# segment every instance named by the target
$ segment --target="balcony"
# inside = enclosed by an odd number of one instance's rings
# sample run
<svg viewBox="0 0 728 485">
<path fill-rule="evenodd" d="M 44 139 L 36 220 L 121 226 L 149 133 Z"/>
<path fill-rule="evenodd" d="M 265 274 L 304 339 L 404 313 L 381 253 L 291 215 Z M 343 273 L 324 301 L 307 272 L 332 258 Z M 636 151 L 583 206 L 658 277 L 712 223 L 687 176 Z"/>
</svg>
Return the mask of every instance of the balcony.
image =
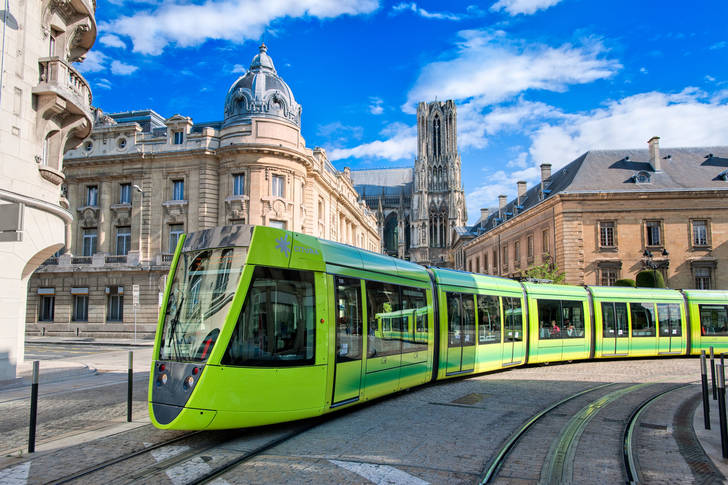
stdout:
<svg viewBox="0 0 728 485">
<path fill-rule="evenodd" d="M 92 264 L 92 256 L 77 256 L 71 258 L 71 264 L 74 265 L 88 265 Z"/>
<path fill-rule="evenodd" d="M 90 86 L 79 72 L 59 57 L 39 58 L 39 84 L 33 88 L 32 92 L 39 97 L 39 110 L 45 118 L 64 113 L 72 116 L 67 116 L 68 120 L 64 119 L 64 123 L 69 125 L 76 122 L 81 118 L 85 118 L 87 122 L 83 130 L 87 133 L 77 133 L 76 137 L 84 138 L 90 134 L 93 118 L 91 113 L 92 97 Z"/>
<path fill-rule="evenodd" d="M 127 262 L 127 256 L 125 255 L 118 255 L 114 256 L 105 256 L 105 263 L 108 264 L 126 264 Z"/>
</svg>

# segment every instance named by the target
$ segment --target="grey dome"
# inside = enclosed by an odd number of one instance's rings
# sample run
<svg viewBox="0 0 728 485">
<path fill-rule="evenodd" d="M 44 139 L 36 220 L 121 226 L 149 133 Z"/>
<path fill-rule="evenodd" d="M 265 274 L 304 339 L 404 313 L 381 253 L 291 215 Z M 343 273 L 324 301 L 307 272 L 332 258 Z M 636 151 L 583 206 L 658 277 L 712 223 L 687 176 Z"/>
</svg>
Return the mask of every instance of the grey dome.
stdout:
<svg viewBox="0 0 728 485">
<path fill-rule="evenodd" d="M 224 126 L 228 126 L 249 121 L 251 117 L 275 118 L 284 120 L 294 124 L 300 128 L 301 107 L 297 104 L 289 87 L 277 74 L 272 59 L 267 53 L 267 47 L 263 43 L 259 48 L 259 53 L 253 58 L 249 70 L 232 85 L 226 96 L 224 114 Z"/>
</svg>

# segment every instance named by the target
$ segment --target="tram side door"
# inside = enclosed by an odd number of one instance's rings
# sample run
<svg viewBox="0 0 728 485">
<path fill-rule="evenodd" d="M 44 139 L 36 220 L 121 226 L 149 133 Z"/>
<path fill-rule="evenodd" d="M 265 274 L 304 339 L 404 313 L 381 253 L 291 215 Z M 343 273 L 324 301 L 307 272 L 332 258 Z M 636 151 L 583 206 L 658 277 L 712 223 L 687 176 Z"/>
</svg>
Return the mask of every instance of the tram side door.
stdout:
<svg viewBox="0 0 728 485">
<path fill-rule="evenodd" d="M 446 292 L 448 335 L 447 364 L 447 375 L 470 372 L 474 371 L 475 351 L 475 315 L 474 296 L 470 295 Z"/>
<path fill-rule="evenodd" d="M 658 345 L 659 353 L 680 353 L 682 350 L 682 332 L 680 312 L 680 304 L 657 304 L 658 314 Z"/>
<path fill-rule="evenodd" d="M 358 279 L 334 276 L 335 290 L 335 367 L 333 404 L 357 400 L 360 393 L 362 366 L 363 344 L 362 281 Z"/>
<path fill-rule="evenodd" d="M 523 340 L 524 331 L 523 326 L 523 316 L 520 298 L 502 297 L 504 321 L 504 329 L 502 363 L 503 366 L 518 364 L 522 362 L 524 358 L 525 350 Z"/>
<path fill-rule="evenodd" d="M 601 302 L 603 328 L 602 329 L 602 339 L 601 346 L 603 355 L 628 355 L 629 340 L 628 319 L 627 307 L 626 303 L 612 302 Z"/>
</svg>

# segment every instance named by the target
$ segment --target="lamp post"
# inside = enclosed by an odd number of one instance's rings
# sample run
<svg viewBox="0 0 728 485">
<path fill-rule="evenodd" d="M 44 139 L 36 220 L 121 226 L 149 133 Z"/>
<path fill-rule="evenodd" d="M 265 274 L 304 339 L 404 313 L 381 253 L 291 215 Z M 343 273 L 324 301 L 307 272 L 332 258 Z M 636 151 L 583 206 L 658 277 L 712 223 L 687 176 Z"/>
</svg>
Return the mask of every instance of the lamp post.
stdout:
<svg viewBox="0 0 728 485">
<path fill-rule="evenodd" d="M 661 265 L 653 260 L 654 255 L 649 249 L 645 249 L 642 254 L 643 258 L 642 261 L 645 266 L 650 268 L 654 273 Z M 669 253 L 664 247 L 661 252 L 661 255 L 665 258 L 669 257 Z M 666 278 L 665 285 L 668 286 L 667 277 Z"/>
</svg>

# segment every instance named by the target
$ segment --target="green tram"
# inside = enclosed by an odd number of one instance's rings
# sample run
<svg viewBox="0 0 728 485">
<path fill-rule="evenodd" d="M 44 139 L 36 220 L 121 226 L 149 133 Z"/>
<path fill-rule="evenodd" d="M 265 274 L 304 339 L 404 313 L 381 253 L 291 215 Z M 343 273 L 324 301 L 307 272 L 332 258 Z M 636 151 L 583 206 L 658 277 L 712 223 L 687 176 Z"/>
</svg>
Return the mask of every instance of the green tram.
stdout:
<svg viewBox="0 0 728 485">
<path fill-rule="evenodd" d="M 314 237 L 263 226 L 234 225 L 214 228 L 181 236 L 172 264 L 160 313 L 149 386 L 149 410 L 153 424 L 164 429 L 218 429 L 254 426 L 312 417 L 432 381 L 529 364 L 588 359 L 698 354 L 712 345 L 719 352 L 728 351 L 728 291 L 717 291 L 588 287 L 523 283 L 503 278 L 423 266 Z"/>
</svg>

